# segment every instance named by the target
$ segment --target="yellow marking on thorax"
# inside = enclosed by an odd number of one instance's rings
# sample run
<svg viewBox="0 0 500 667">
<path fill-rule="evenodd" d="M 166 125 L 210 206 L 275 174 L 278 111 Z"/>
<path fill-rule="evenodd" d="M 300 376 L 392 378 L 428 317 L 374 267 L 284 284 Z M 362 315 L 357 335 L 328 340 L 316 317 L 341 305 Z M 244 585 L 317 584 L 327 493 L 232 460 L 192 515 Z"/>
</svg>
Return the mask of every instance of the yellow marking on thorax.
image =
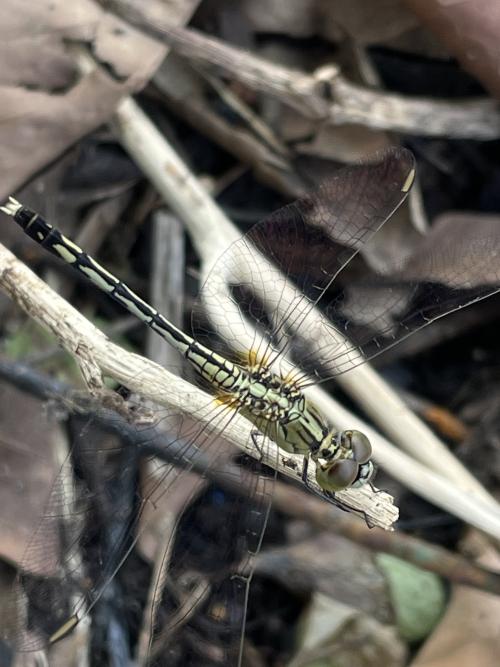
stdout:
<svg viewBox="0 0 500 667">
<path fill-rule="evenodd" d="M 282 379 L 283 383 L 296 388 L 297 386 L 297 380 L 296 382 L 297 374 L 297 370 L 293 370 L 289 373 L 281 376 L 281 381 Z"/>
<path fill-rule="evenodd" d="M 230 408 L 235 409 L 237 408 L 239 404 L 237 398 L 234 394 L 218 392 L 214 399 L 215 404 L 218 405 Z"/>
<path fill-rule="evenodd" d="M 270 353 L 268 352 L 265 354 L 260 353 L 257 349 L 251 348 L 252 349 L 236 353 L 241 365 L 248 367 L 260 367 L 267 366 L 270 358 Z"/>
</svg>

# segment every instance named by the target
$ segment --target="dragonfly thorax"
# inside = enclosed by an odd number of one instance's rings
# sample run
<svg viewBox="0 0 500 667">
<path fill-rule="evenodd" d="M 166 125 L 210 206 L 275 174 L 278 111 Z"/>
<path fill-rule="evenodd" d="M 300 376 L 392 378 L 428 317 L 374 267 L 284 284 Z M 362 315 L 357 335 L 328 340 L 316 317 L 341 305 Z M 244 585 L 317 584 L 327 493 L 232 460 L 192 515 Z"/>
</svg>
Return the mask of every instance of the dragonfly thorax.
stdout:
<svg viewBox="0 0 500 667">
<path fill-rule="evenodd" d="M 232 388 L 233 401 L 238 402 L 241 413 L 267 435 L 276 442 L 280 448 L 290 453 L 299 454 L 306 456 L 314 455 L 319 449 L 329 431 L 327 423 L 321 414 L 307 399 L 295 383 L 289 379 L 274 374 L 265 366 L 252 365 L 245 368 L 240 368 L 241 372 L 238 377 L 238 381 Z"/>
<path fill-rule="evenodd" d="M 290 382 L 273 373 L 264 366 L 256 365 L 248 368 L 241 376 L 238 385 L 234 390 L 238 401 L 246 414 L 250 414 L 259 419 L 263 419 L 269 422 L 286 422 L 304 410 L 305 398 L 301 392 Z"/>
</svg>

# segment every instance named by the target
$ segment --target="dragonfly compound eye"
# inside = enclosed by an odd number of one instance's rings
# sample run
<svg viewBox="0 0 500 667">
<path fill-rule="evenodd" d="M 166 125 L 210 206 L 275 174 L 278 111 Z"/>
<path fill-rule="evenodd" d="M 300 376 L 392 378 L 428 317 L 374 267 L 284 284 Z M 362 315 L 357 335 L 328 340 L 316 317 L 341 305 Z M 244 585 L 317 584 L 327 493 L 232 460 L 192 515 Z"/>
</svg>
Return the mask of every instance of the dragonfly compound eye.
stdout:
<svg viewBox="0 0 500 667">
<path fill-rule="evenodd" d="M 327 491 L 335 492 L 346 488 L 352 485 L 358 477 L 359 470 L 359 466 L 357 462 L 351 459 L 342 459 L 323 466 L 318 465 L 316 471 L 316 479 L 321 488 Z"/>
<path fill-rule="evenodd" d="M 349 446 L 352 451 L 354 460 L 360 464 L 364 464 L 371 458 L 372 452 L 372 448 L 369 440 L 361 431 L 354 430 L 345 433 L 349 433 Z"/>
</svg>

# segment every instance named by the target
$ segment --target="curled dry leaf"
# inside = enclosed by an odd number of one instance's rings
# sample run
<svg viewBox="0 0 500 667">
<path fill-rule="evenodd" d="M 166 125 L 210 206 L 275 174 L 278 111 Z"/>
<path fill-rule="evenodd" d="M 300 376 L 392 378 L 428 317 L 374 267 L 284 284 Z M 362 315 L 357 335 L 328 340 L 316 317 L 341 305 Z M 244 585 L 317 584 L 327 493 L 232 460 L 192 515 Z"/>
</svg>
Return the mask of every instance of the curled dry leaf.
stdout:
<svg viewBox="0 0 500 667">
<path fill-rule="evenodd" d="M 405 264 L 403 274 L 409 280 L 429 280 L 443 282 L 449 286 L 462 289 L 498 283 L 498 267 L 500 263 L 500 250 L 497 264 L 491 262 L 491 248 L 500 248 L 500 217 L 493 215 L 466 213 L 447 213 L 437 218 L 429 233 L 416 248 Z M 484 251 L 488 251 L 488 257 L 484 256 Z"/>
<path fill-rule="evenodd" d="M 256 565 L 256 573 L 279 582 L 289 590 L 299 595 L 314 592 L 320 593 L 368 616 L 385 625 L 393 623 L 394 619 L 385 578 L 373 561 L 373 552 L 339 535 L 321 532 L 306 539 L 291 535 L 295 543 L 288 546 L 271 549 L 264 549 L 258 557 Z"/>
<path fill-rule="evenodd" d="M 141 472 L 141 496 L 147 498 L 154 492 L 154 486 L 160 482 L 165 488 L 169 487 L 169 492 L 156 499 L 154 508 L 148 503 L 141 514 L 141 523 L 140 536 L 138 544 L 143 556 L 151 561 L 158 557 L 160 547 L 168 538 L 168 534 L 174 534 L 177 526 L 178 519 L 196 496 L 200 495 L 207 486 L 207 480 L 198 474 L 185 472 L 178 478 L 178 468 L 173 467 L 166 474 L 167 466 L 161 460 L 148 458 L 148 465 L 143 465 Z M 217 466 L 228 462 L 234 453 L 232 446 L 221 437 L 217 445 L 218 454 L 217 459 Z M 189 436 L 189 430 L 196 426 L 186 416 L 180 425 L 179 437 L 184 437 L 188 442 Z"/>
<path fill-rule="evenodd" d="M 348 124 L 339 126 L 325 125 L 318 127 L 317 123 L 300 116 L 291 110 L 285 108 L 282 112 L 280 121 L 282 134 L 288 139 L 294 140 L 299 136 L 299 141 L 295 143 L 294 148 L 299 155 L 311 155 L 330 160 L 336 160 L 342 163 L 349 164 L 362 160 L 367 154 L 371 154 L 388 147 L 387 135 L 382 131 L 366 127 Z M 300 139 L 306 137 L 305 141 Z"/>
<path fill-rule="evenodd" d="M 467 213 L 450 213 L 438 217 L 427 235 L 418 242 L 413 241 L 413 249 L 410 254 L 405 236 L 394 234 L 392 246 L 386 243 L 386 250 L 390 249 L 391 256 L 380 254 L 381 244 L 368 244 L 363 250 L 363 256 L 370 269 L 358 282 L 350 284 L 346 289 L 347 298 L 342 305 L 342 313 L 356 322 L 358 326 L 374 326 L 378 332 L 390 331 L 415 295 L 414 288 L 416 284 L 436 283 L 449 289 L 449 298 L 453 298 L 454 291 L 468 290 L 473 300 L 475 291 L 498 284 L 498 267 L 500 260 L 492 263 L 492 248 L 500 248 L 500 220 L 498 216 Z M 394 259 L 398 256 L 405 259 L 397 267 Z"/>
<path fill-rule="evenodd" d="M 313 597 L 309 606 L 300 621 L 300 629 L 299 650 L 290 663 L 288 667 L 301 667 L 323 665 L 327 667 L 365 667 L 369 665 L 384 665 L 384 667 L 402 667 L 406 661 L 406 648 L 393 627 L 384 625 L 364 614 L 318 592 Z"/>
<path fill-rule="evenodd" d="M 464 587 L 456 586 L 453 593 L 446 613 L 441 622 L 412 663 L 411 667 L 475 667 L 497 667 L 500 653 L 500 597 Z M 500 568 L 500 559 L 497 551 L 488 546 L 483 546 L 483 552 L 477 563 L 495 570 Z"/>
<path fill-rule="evenodd" d="M 500 43 L 498 36 L 500 29 L 500 5 L 497 0 L 405 0 L 406 5 L 413 10 L 426 26 L 438 36 L 447 47 L 460 61 L 463 67 L 479 79 L 486 88 L 496 97 L 500 97 L 500 74 L 498 66 L 500 55 Z"/>
<path fill-rule="evenodd" d="M 99 5 L 91 0 L 75 0 L 69 4 L 61 0 L 43 0 L 33 3 L 28 0 L 6 0 L 3 4 L 3 19 L 0 28 L 0 92 L 2 99 L 0 114 L 0 183 L 0 197 L 4 198 L 37 171 L 60 154 L 69 146 L 99 125 L 109 120 L 123 96 L 141 89 L 159 66 L 166 52 L 166 48 L 102 9 Z M 106 65 L 109 74 L 96 70 L 80 75 L 74 56 L 68 49 L 68 42 L 87 45 L 97 59 Z M 168 14 L 173 24 L 183 23 L 191 15 L 197 0 L 169 3 Z"/>
</svg>

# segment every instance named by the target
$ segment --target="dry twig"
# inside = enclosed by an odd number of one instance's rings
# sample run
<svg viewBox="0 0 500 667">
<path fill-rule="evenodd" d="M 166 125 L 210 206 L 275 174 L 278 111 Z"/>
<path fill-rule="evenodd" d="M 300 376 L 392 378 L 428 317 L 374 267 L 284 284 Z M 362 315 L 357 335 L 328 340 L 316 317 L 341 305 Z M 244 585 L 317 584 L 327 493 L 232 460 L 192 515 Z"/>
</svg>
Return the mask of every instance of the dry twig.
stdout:
<svg viewBox="0 0 500 667">
<path fill-rule="evenodd" d="M 247 52 L 191 29 L 175 28 L 156 18 L 153 24 L 143 7 L 130 0 L 109 0 L 110 6 L 126 20 L 154 38 L 167 42 L 173 50 L 199 66 L 239 81 L 251 88 L 276 98 L 311 119 L 336 125 L 359 124 L 372 128 L 394 131 L 421 136 L 437 136 L 489 140 L 500 137 L 500 115 L 497 102 L 487 99 L 438 101 L 416 97 L 403 96 L 365 88 L 349 82 L 334 64 L 322 68 L 312 75 L 280 66 Z"/>
<path fill-rule="evenodd" d="M 417 493 L 473 525 L 479 522 L 500 535 L 500 514 L 497 504 L 475 478 L 470 474 L 429 429 L 407 407 L 397 395 L 375 372 L 369 364 L 365 363 L 338 378 L 343 387 L 356 398 L 390 436 L 418 460 L 414 460 L 395 448 L 375 430 L 343 408 L 319 387 L 312 388 L 309 393 L 312 399 L 338 428 L 358 428 L 368 434 L 374 446 L 375 458 L 387 471 Z M 128 97 L 119 107 L 117 117 L 121 141 L 158 189 L 161 194 L 187 226 L 202 262 L 202 269 L 205 276 L 209 273 L 214 264 L 231 242 L 239 239 L 239 233 L 203 189 L 198 181 L 144 114 Z M 210 317 L 214 317 L 219 331 L 224 332 L 223 322 L 217 322 L 217 312 L 206 303 Z M 284 303 L 283 281 L 281 276 L 279 298 Z M 259 339 L 252 335 L 250 347 Z M 228 309 L 232 308 L 229 298 L 226 302 Z M 243 331 L 242 344 L 247 340 Z M 262 297 L 270 298 L 268 293 Z"/>
<path fill-rule="evenodd" d="M 257 452 L 252 440 L 253 426 L 239 414 L 232 414 L 229 420 L 213 420 L 213 399 L 202 391 L 150 361 L 138 355 L 129 353 L 111 342 L 94 326 L 77 311 L 61 298 L 5 248 L 0 245 L 0 287 L 24 309 L 36 321 L 55 335 L 60 343 L 77 361 L 91 392 L 98 393 L 103 385 L 103 376 L 111 377 L 128 387 L 132 391 L 156 403 L 191 415 L 202 424 L 210 424 L 211 431 L 218 432 L 245 452 L 296 481 L 301 481 L 303 457 L 283 453 L 270 441 L 262 452 Z M 367 485 L 359 489 L 348 489 L 337 494 L 340 501 L 352 509 L 365 515 L 370 524 L 389 529 L 397 518 L 398 512 L 389 494 L 372 490 Z M 308 472 L 308 486 L 321 496 L 322 492 L 315 479 L 314 466 L 311 461 Z"/>
</svg>

